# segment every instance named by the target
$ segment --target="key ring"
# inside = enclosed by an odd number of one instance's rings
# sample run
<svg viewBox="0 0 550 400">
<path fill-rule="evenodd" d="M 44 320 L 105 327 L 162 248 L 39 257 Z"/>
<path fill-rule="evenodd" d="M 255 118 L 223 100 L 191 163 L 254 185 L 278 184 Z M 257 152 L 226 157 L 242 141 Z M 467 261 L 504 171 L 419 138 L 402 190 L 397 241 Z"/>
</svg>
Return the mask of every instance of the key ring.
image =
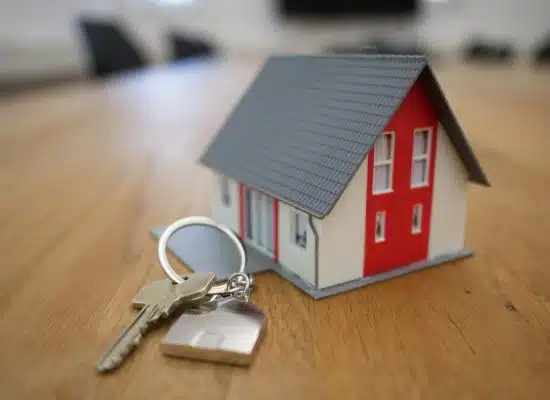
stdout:
<svg viewBox="0 0 550 400">
<path fill-rule="evenodd" d="M 218 224 L 209 218 L 198 216 L 184 218 L 174 222 L 164 231 L 159 240 L 158 245 L 158 260 L 165 274 L 173 283 L 178 284 L 184 282 L 185 278 L 179 275 L 174 271 L 169 262 L 167 256 L 166 249 L 169 238 L 177 231 L 183 228 L 194 225 L 203 226 L 208 226 L 217 229 L 228 236 L 233 242 L 238 250 L 241 261 L 238 272 L 231 275 L 226 283 L 212 287 L 209 292 L 210 295 L 223 295 L 246 292 L 249 288 L 251 283 L 249 277 L 244 273 L 247 259 L 245 249 L 242 243 L 232 230 L 225 226 Z"/>
</svg>

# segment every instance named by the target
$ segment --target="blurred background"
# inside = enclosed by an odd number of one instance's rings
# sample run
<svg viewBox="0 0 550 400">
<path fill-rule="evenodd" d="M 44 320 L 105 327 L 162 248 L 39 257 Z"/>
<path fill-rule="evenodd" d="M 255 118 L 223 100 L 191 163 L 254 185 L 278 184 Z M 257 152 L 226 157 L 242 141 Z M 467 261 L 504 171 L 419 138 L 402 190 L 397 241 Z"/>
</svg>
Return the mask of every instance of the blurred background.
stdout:
<svg viewBox="0 0 550 400">
<path fill-rule="evenodd" d="M 366 51 L 413 53 L 423 52 L 434 58 L 442 57 L 471 61 L 482 59 L 498 62 L 526 62 L 538 65 L 546 64 L 550 58 L 550 0 L 224 0 L 48 0 L 1 0 L 0 5 L 0 93 L 8 93 L 32 86 L 48 84 L 85 77 L 99 77 L 147 66 L 202 57 L 243 56 L 279 52 L 313 53 L 327 51 L 347 52 Z"/>
</svg>

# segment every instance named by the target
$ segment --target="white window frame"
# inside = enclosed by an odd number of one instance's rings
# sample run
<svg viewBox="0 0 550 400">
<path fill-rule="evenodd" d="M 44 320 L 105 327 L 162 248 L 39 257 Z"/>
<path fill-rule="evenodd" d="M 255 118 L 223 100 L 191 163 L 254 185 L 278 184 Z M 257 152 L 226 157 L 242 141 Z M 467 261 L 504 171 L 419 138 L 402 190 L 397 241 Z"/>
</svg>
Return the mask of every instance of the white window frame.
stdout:
<svg viewBox="0 0 550 400">
<path fill-rule="evenodd" d="M 431 160 L 431 153 L 432 131 L 432 127 L 424 127 L 422 128 L 416 128 L 413 133 L 412 159 L 411 166 L 411 188 L 416 188 L 425 187 L 429 185 L 430 164 Z M 414 150 L 414 138 L 417 132 L 422 132 L 427 131 L 427 153 L 420 155 L 415 155 Z M 426 168 L 425 175 L 425 181 L 420 183 L 413 183 L 414 175 L 414 169 L 415 161 L 420 161 L 422 160 L 426 160 L 425 167 Z"/>
<path fill-rule="evenodd" d="M 293 244 L 297 247 L 301 249 L 307 249 L 307 232 L 308 220 L 307 215 L 300 211 L 296 210 L 292 210 L 291 215 L 291 239 Z M 304 240 L 302 243 L 299 239 L 300 232 L 299 231 L 299 225 L 301 219 L 303 219 L 304 227 Z"/>
<path fill-rule="evenodd" d="M 374 224 L 375 222 L 374 230 L 375 242 L 378 243 L 384 242 L 386 239 L 386 212 L 384 211 L 379 211 L 381 212 L 376 212 L 375 217 L 375 219 Z M 377 235 L 377 226 L 379 217 L 381 217 L 381 236 Z"/>
<path fill-rule="evenodd" d="M 220 176 L 219 179 L 219 185 L 221 200 L 222 205 L 226 207 L 232 206 L 231 205 L 232 201 L 231 196 L 231 184 L 230 180 L 226 177 L 224 176 Z"/>
<path fill-rule="evenodd" d="M 375 153 L 376 151 L 376 144 L 373 148 L 373 162 L 372 193 L 375 195 L 380 194 L 389 193 L 393 191 L 393 174 L 395 154 L 395 131 L 388 131 L 383 133 L 375 140 L 381 140 L 382 137 L 389 135 L 391 138 L 391 151 L 390 149 L 391 156 L 389 160 L 377 161 Z M 376 186 L 375 182 L 376 176 L 376 168 L 379 166 L 383 166 L 385 165 L 389 165 L 389 180 L 387 189 L 380 190 L 376 190 Z"/>
<path fill-rule="evenodd" d="M 423 209 L 423 205 L 421 204 L 415 204 L 412 209 L 411 232 L 413 234 L 420 234 L 422 231 L 422 223 Z M 414 219 L 415 213 L 418 209 L 418 226 L 414 226 Z"/>
</svg>

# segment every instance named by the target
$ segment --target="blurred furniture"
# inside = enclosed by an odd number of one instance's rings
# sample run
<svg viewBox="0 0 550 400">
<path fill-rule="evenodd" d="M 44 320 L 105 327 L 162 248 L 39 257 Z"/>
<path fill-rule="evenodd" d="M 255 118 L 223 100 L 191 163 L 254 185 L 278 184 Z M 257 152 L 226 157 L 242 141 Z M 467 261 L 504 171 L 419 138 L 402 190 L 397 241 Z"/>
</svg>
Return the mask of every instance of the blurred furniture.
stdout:
<svg viewBox="0 0 550 400">
<path fill-rule="evenodd" d="M 544 39 L 537 47 L 534 52 L 533 59 L 536 65 L 550 65 L 550 35 Z"/>
<path fill-rule="evenodd" d="M 276 0 L 276 7 L 279 15 L 288 18 L 299 18 L 312 19 L 321 17 L 328 19 L 336 19 L 344 17 L 358 18 L 365 17 L 396 16 L 406 16 L 415 15 L 419 10 L 420 0 L 342 0 L 338 1 L 300 0 Z"/>
<path fill-rule="evenodd" d="M 84 82 L 0 102 L 0 219 L 0 291 L 2 295 L 0 327 L 1 358 L 0 399 L 297 399 L 339 400 L 388 399 L 547 399 L 550 392 L 550 312 L 550 254 L 547 249 L 550 232 L 550 183 L 548 122 L 550 75 L 545 70 L 447 65 L 436 73 L 494 186 L 488 189 L 470 190 L 465 243 L 476 250 L 475 257 L 315 302 L 273 273 L 259 274 L 250 300 L 268 314 L 268 328 L 253 364 L 245 369 L 162 356 L 159 345 L 170 324 L 161 324 L 148 334 L 127 362 L 110 376 L 98 376 L 93 369 L 99 357 L 137 313 L 129 303 L 143 283 L 165 278 L 156 260 L 156 243 L 148 230 L 189 215 L 209 215 L 214 176 L 195 162 L 260 67 L 263 58 L 178 63 L 103 84 Z"/>
<path fill-rule="evenodd" d="M 502 43 L 494 41 L 475 38 L 466 45 L 464 50 L 465 58 L 470 61 L 488 61 L 505 62 L 513 60 L 516 52 L 512 45 L 508 43 Z"/>
<path fill-rule="evenodd" d="M 141 68 L 147 65 L 147 61 L 134 44 L 118 22 L 106 21 L 87 18 L 84 17 L 78 20 L 78 25 L 83 37 L 87 52 L 90 72 L 93 77 L 103 77 L 133 70 Z"/>
<path fill-rule="evenodd" d="M 171 55 L 171 61 L 179 61 L 199 57 L 207 57 L 214 56 L 216 52 L 215 45 L 205 39 L 181 33 L 170 33 L 168 37 L 170 45 Z"/>
<path fill-rule="evenodd" d="M 379 40 L 372 40 L 368 41 L 363 44 L 351 45 L 353 44 L 338 44 L 328 47 L 327 51 L 330 52 L 339 54 L 348 53 L 373 54 L 373 53 L 384 54 L 397 54 L 420 55 L 424 55 L 428 57 L 433 61 L 435 54 L 424 47 L 411 42 L 412 43 L 397 43 L 387 40 L 377 39 Z"/>
<path fill-rule="evenodd" d="M 397 54 L 420 55 L 426 55 L 428 50 L 414 43 L 404 43 L 406 44 L 397 43 L 387 40 L 378 39 L 369 41 L 369 45 L 374 48 L 380 53 L 385 54 Z"/>
</svg>

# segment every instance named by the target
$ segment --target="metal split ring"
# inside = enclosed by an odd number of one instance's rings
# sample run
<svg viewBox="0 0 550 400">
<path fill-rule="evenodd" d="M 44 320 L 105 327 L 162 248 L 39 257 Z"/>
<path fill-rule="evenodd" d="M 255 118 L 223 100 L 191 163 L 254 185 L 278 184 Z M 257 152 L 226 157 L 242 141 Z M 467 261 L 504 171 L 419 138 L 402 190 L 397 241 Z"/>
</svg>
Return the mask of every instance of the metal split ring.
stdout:
<svg viewBox="0 0 550 400">
<path fill-rule="evenodd" d="M 217 229 L 229 237 L 237 248 L 241 260 L 238 272 L 230 276 L 227 282 L 212 287 L 209 292 L 210 295 L 223 295 L 247 292 L 250 288 L 251 284 L 251 279 L 245 274 L 245 270 L 247 259 L 245 248 L 240 240 L 231 229 L 223 225 L 218 224 L 209 218 L 200 216 L 194 216 L 181 219 L 173 223 L 165 229 L 158 242 L 158 260 L 165 274 L 173 283 L 178 284 L 185 281 L 186 277 L 178 275 L 171 266 L 168 260 L 166 249 L 169 238 L 178 230 L 194 225 L 211 227 Z"/>
</svg>

